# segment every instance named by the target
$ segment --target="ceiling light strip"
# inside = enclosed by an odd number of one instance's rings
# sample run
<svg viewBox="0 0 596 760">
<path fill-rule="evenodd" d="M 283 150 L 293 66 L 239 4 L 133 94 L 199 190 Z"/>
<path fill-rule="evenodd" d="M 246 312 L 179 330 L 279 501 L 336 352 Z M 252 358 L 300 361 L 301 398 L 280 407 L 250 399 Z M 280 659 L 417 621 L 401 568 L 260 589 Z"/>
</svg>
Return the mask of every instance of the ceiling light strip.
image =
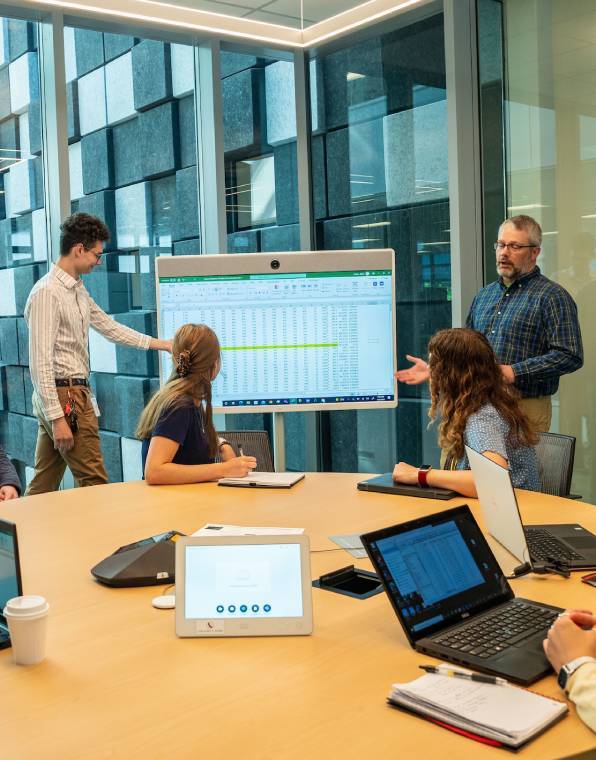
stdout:
<svg viewBox="0 0 596 760">
<path fill-rule="evenodd" d="M 253 20 L 246 17 L 241 18 L 156 0 L 132 0 L 126 3 L 114 0 L 106 0 L 100 5 L 70 0 L 23 0 L 22 5 L 36 7 L 49 7 L 121 18 L 186 30 L 213 34 L 294 48 L 308 48 L 392 15 L 397 15 L 408 9 L 429 3 L 434 0 L 403 0 L 397 3 L 389 0 L 370 0 L 301 30 L 268 22 Z M 140 11 L 142 5 L 149 5 L 167 10 L 168 16 L 152 15 Z M 172 12 L 186 16 L 194 16 L 193 21 L 186 18 L 172 18 Z M 380 7 L 379 11 L 371 13 L 373 7 Z M 129 5 L 129 10 L 122 9 L 123 5 Z M 233 28 L 241 24 L 244 29 Z M 138 11 L 132 10 L 137 5 Z M 338 20 L 346 23 L 337 24 Z"/>
</svg>

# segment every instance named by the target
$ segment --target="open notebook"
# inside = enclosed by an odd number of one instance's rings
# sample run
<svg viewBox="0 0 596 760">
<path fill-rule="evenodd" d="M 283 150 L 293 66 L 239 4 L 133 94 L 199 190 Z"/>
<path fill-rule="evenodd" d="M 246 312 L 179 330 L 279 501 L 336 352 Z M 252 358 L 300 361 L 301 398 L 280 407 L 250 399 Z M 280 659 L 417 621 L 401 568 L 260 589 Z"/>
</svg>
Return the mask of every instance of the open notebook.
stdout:
<svg viewBox="0 0 596 760">
<path fill-rule="evenodd" d="M 435 674 L 426 674 L 411 682 L 404 684 L 394 684 L 388 699 L 390 705 L 406 709 L 448 727 L 455 727 L 478 737 L 484 737 L 511 748 L 518 748 L 538 735 L 568 712 L 567 704 L 515 686 L 487 684 Z"/>
</svg>

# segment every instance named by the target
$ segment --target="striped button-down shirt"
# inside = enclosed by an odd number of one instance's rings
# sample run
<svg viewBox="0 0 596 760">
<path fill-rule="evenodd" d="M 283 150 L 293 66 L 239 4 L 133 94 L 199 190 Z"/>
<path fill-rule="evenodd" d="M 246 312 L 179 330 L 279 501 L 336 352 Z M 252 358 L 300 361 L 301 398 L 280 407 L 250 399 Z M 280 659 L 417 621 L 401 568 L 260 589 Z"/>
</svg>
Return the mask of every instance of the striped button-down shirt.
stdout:
<svg viewBox="0 0 596 760">
<path fill-rule="evenodd" d="M 524 397 L 532 398 L 551 395 L 557 391 L 560 376 L 578 369 L 583 365 L 583 349 L 576 305 L 570 294 L 561 286 L 542 275 L 536 266 L 531 272 L 519 278 L 507 288 L 500 279 L 481 289 L 474 299 L 467 318 L 467 326 L 484 334 L 491 344 L 500 363 L 512 366 L 515 377 L 515 385 Z"/>
<path fill-rule="evenodd" d="M 88 378 L 90 369 L 89 364 L 88 337 L 90 325 L 111 341 L 141 349 L 148 349 L 151 338 L 117 322 L 109 316 L 94 302 L 80 279 L 76 280 L 55 264 L 48 273 L 35 284 L 28 298 L 25 309 L 25 319 L 29 328 L 29 358 L 32 383 L 49 421 L 63 416 L 55 384 L 56 378 Z"/>
</svg>

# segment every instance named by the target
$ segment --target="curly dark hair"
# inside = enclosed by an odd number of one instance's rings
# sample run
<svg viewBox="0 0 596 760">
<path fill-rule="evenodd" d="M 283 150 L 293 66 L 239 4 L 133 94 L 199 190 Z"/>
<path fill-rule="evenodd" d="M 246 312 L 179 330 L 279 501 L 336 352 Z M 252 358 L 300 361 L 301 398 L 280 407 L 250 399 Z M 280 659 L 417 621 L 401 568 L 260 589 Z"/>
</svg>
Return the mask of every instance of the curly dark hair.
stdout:
<svg viewBox="0 0 596 760">
<path fill-rule="evenodd" d="M 81 212 L 77 212 L 66 218 L 61 225 L 60 252 L 62 256 L 68 255 L 71 249 L 76 245 L 80 243 L 87 249 L 91 249 L 96 242 L 109 240 L 110 236 L 109 229 L 102 220 L 97 217 Z"/>
<path fill-rule="evenodd" d="M 519 407 L 517 391 L 505 381 L 490 343 L 483 334 L 469 328 L 452 328 L 439 331 L 429 341 L 429 357 L 431 404 L 428 415 L 433 421 L 439 414 L 442 419 L 439 429 L 439 443 L 449 456 L 459 459 L 464 455 L 464 433 L 468 418 L 486 404 L 492 404 L 509 426 L 509 444 L 514 445 L 536 445 L 538 438 L 530 426 L 529 420 Z"/>
</svg>

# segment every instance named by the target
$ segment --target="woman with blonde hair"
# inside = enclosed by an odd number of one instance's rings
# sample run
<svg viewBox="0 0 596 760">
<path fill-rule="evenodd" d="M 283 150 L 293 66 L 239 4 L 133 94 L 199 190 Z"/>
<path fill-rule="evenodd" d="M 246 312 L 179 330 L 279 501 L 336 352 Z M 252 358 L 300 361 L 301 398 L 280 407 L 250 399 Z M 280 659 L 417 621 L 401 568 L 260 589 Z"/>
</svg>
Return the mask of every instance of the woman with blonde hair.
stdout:
<svg viewBox="0 0 596 760">
<path fill-rule="evenodd" d="M 520 410 L 514 390 L 506 383 L 493 350 L 485 336 L 478 332 L 467 328 L 453 328 L 439 331 L 428 342 L 431 402 L 429 416 L 433 421 L 440 415 L 439 444 L 447 456 L 445 469 L 421 470 L 403 462 L 396 464 L 392 475 L 396 482 L 449 488 L 469 497 L 477 497 L 472 473 L 465 451 L 465 444 L 502 466 L 509 468 L 514 487 L 535 490 L 540 489 L 537 459 L 533 446 L 537 443 L 537 435 L 532 431 L 528 418 Z"/>
<path fill-rule="evenodd" d="M 227 477 L 243 477 L 256 467 L 256 459 L 248 456 L 236 457 L 231 446 L 218 438 L 213 423 L 211 401 L 211 386 L 221 367 L 220 346 L 216 334 L 206 325 L 186 324 L 179 328 L 174 337 L 172 347 L 173 369 L 168 380 L 152 398 L 142 412 L 136 433 L 143 443 L 142 454 L 144 477 L 150 485 L 195 483 Z M 219 453 L 222 461 L 215 464 L 214 459 Z"/>
</svg>

